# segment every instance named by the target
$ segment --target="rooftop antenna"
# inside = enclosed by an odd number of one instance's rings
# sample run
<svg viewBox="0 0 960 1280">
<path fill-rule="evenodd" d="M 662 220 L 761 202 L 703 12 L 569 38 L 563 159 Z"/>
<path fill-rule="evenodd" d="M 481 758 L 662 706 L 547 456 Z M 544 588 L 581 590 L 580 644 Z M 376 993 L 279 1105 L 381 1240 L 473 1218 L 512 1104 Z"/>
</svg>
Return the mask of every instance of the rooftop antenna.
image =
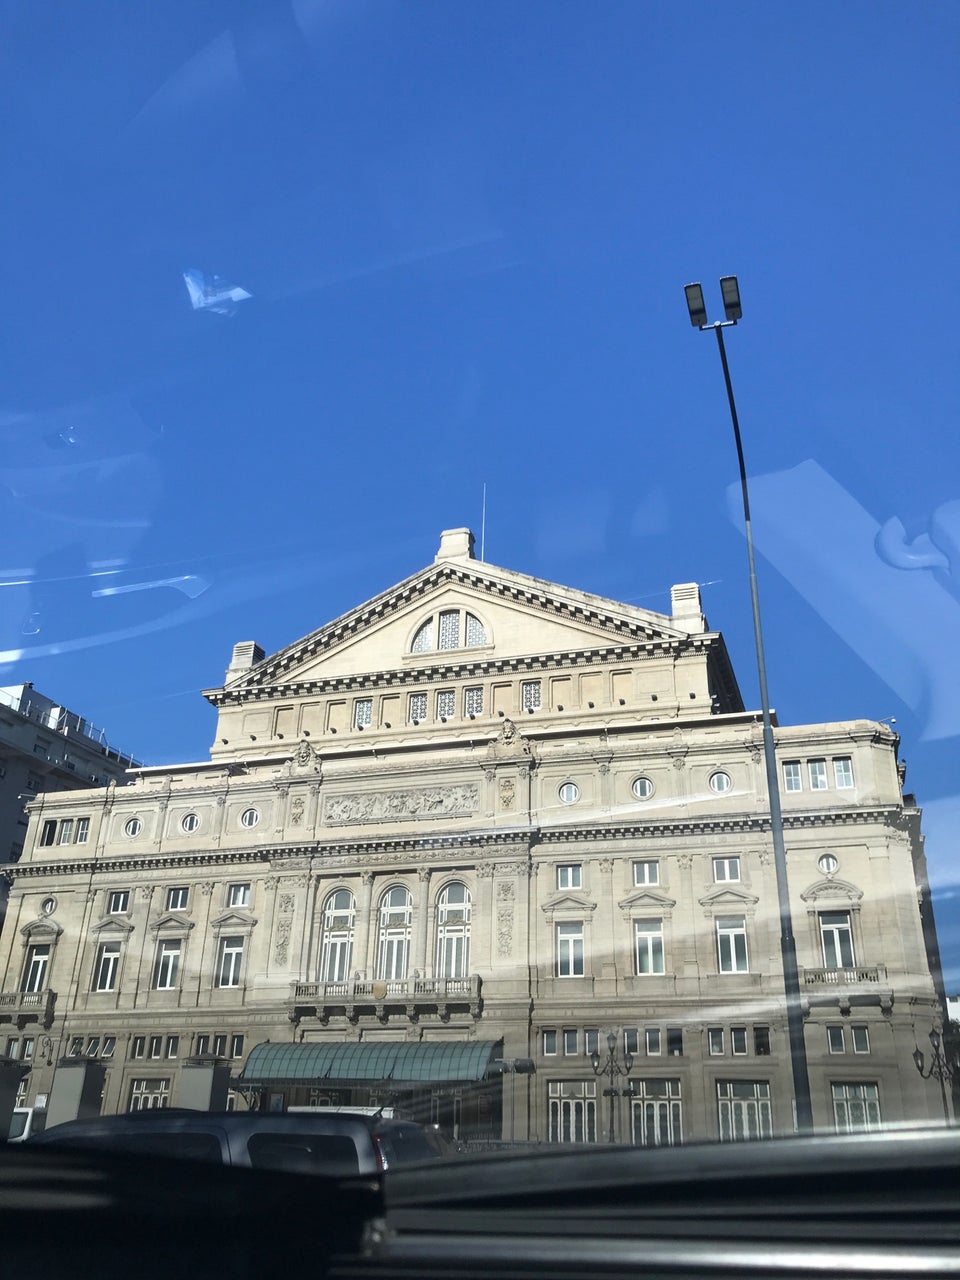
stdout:
<svg viewBox="0 0 960 1280">
<path fill-rule="evenodd" d="M 486 512 L 486 481 L 484 481 L 482 487 L 482 505 L 481 528 L 481 537 L 480 558 L 481 562 L 485 562 L 485 534 Z"/>
</svg>

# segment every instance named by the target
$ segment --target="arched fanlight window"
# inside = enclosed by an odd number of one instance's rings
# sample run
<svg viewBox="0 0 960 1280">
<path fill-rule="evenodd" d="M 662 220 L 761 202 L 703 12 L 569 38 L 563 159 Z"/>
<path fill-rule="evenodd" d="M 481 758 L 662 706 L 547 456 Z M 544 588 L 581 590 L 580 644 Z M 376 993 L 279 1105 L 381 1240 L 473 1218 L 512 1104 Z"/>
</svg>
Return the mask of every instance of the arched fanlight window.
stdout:
<svg viewBox="0 0 960 1280">
<path fill-rule="evenodd" d="M 327 898 L 323 918 L 320 972 L 321 982 L 342 982 L 348 979 L 351 967 L 354 934 L 355 904 L 354 896 L 348 889 L 338 889 Z"/>
<path fill-rule="evenodd" d="M 470 938 L 472 905 L 470 892 L 463 883 L 453 882 L 443 889 L 437 901 L 436 975 L 440 978 L 463 978 L 468 975 L 470 962 Z"/>
<path fill-rule="evenodd" d="M 381 980 L 404 980 L 408 974 L 412 915 L 412 900 L 409 891 L 402 886 L 394 886 L 383 894 L 380 901 L 377 958 L 377 978 Z"/>
<path fill-rule="evenodd" d="M 411 653 L 431 652 L 436 648 L 442 651 L 484 646 L 489 643 L 486 627 L 477 616 L 465 609 L 442 610 L 438 615 L 430 617 L 417 628 L 411 646 Z"/>
</svg>

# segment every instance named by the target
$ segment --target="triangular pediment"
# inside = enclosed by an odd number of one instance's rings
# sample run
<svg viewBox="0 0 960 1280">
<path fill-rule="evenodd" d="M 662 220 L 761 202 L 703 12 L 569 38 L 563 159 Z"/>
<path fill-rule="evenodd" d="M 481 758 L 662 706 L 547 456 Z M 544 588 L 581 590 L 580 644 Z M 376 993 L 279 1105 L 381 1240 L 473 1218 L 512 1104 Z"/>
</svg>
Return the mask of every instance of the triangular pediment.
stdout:
<svg viewBox="0 0 960 1280">
<path fill-rule="evenodd" d="M 676 904 L 675 900 L 664 893 L 653 888 L 645 887 L 636 890 L 618 903 L 620 910 L 627 913 L 650 909 L 663 910 L 671 910 Z"/>
<path fill-rule="evenodd" d="M 134 926 L 128 919 L 114 915 L 102 917 L 90 930 L 101 938 L 113 936 L 119 939 L 123 939 L 133 932 Z"/>
<path fill-rule="evenodd" d="M 835 902 L 844 904 L 859 903 L 863 897 L 863 892 L 852 884 L 843 880 L 833 879 L 823 879 L 810 886 L 801 893 L 801 898 L 806 902 L 810 902 L 822 905 L 829 902 Z"/>
<path fill-rule="evenodd" d="M 558 912 L 594 912 L 597 904 L 589 898 L 586 894 L 574 891 L 561 891 L 550 895 L 541 904 L 543 912 L 552 914 Z"/>
<path fill-rule="evenodd" d="M 159 917 L 152 925 L 152 930 L 157 934 L 163 934 L 169 936 L 186 936 L 194 927 L 194 923 L 180 913 L 168 912 Z"/>
<path fill-rule="evenodd" d="M 726 907 L 741 908 L 748 906 L 755 906 L 759 901 L 758 897 L 735 885 L 725 885 L 716 888 L 703 895 L 699 900 L 702 906 L 713 909 L 722 909 Z"/>
<path fill-rule="evenodd" d="M 508 660 L 529 656 L 632 645 L 687 646 L 691 633 L 667 616 L 464 557 L 439 561 L 251 667 L 229 674 L 223 690 L 208 690 L 208 697 L 306 685 L 388 671 L 455 666 L 489 659 Z M 460 612 L 460 631 L 456 648 L 441 648 L 439 614 Z M 429 647 L 416 649 L 415 636 L 429 636 Z M 474 619 L 467 636 L 467 613 Z"/>
<path fill-rule="evenodd" d="M 257 923 L 257 919 L 248 912 L 234 910 L 230 909 L 210 921 L 211 927 L 220 932 L 236 929 L 243 931 L 253 928 Z"/>
</svg>

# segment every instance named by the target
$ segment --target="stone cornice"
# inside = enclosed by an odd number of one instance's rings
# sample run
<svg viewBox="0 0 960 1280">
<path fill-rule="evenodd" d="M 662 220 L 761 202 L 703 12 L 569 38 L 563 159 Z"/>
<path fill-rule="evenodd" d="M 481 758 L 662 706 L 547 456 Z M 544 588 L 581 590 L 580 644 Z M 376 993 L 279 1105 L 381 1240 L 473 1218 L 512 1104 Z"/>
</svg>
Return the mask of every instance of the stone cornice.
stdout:
<svg viewBox="0 0 960 1280">
<path fill-rule="evenodd" d="M 643 643 L 564 649 L 542 654 L 475 658 L 453 656 L 464 651 L 450 651 L 449 659 L 441 660 L 438 650 L 434 661 L 371 673 L 356 673 L 340 677 L 220 688 L 203 690 L 203 696 L 216 706 L 274 700 L 415 686 L 445 681 L 577 668 L 605 663 L 648 660 L 667 656 L 676 657 L 712 649 L 720 639 L 715 632 L 692 636 L 656 637 Z M 275 673 L 260 671 L 262 678 Z"/>
</svg>

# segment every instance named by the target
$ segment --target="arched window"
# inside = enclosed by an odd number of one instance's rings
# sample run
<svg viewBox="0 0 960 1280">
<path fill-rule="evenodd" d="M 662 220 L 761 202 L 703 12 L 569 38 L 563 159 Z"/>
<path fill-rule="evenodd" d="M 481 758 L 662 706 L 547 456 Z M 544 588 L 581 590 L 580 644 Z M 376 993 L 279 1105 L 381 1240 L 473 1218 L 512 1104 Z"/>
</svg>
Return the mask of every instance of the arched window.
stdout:
<svg viewBox="0 0 960 1280">
<path fill-rule="evenodd" d="M 407 889 L 401 886 L 395 886 L 384 893 L 380 901 L 377 959 L 377 978 L 381 980 L 404 980 L 408 973 L 412 914 L 412 899 Z"/>
<path fill-rule="evenodd" d="M 323 917 L 320 975 L 322 982 L 342 982 L 348 979 L 351 967 L 354 932 L 355 906 L 354 896 L 348 889 L 340 889 L 331 894 L 326 901 Z"/>
<path fill-rule="evenodd" d="M 486 627 L 477 616 L 466 610 L 454 609 L 443 611 L 423 622 L 416 630 L 411 646 L 411 653 L 429 652 L 436 648 L 442 651 L 484 646 L 489 643 Z"/>
<path fill-rule="evenodd" d="M 468 975 L 470 962 L 471 896 L 466 886 L 458 881 L 446 886 L 439 895 L 437 902 L 436 976 L 440 978 L 462 978 Z"/>
</svg>

